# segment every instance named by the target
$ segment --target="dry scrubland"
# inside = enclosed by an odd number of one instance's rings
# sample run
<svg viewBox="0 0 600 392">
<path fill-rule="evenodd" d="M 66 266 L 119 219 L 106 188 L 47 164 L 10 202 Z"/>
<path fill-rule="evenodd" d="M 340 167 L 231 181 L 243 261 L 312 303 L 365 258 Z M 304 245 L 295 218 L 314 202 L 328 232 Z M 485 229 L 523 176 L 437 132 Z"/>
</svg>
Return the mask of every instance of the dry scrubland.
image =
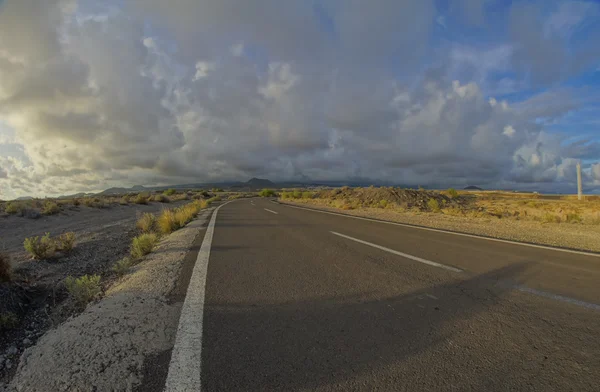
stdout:
<svg viewBox="0 0 600 392">
<path fill-rule="evenodd" d="M 156 193 L 147 192 L 115 196 L 99 196 L 71 199 L 53 199 L 0 202 L 0 387 L 11 378 L 16 370 L 20 353 L 33 344 L 50 328 L 55 327 L 84 309 L 88 303 L 101 297 L 108 288 L 153 250 L 162 237 L 184 226 L 211 203 L 219 200 L 253 196 L 256 194 L 201 190 L 183 191 L 168 190 Z"/>
<path fill-rule="evenodd" d="M 587 196 L 585 201 L 580 201 L 574 196 L 560 196 L 526 193 L 457 191 L 452 189 L 440 192 L 436 191 L 416 190 L 387 187 L 351 188 L 346 187 L 335 189 L 314 191 L 304 190 L 290 190 L 281 192 L 280 201 L 307 204 L 311 206 L 334 211 L 343 211 L 348 214 L 463 232 L 513 240 L 600 252 L 600 196 Z"/>
</svg>

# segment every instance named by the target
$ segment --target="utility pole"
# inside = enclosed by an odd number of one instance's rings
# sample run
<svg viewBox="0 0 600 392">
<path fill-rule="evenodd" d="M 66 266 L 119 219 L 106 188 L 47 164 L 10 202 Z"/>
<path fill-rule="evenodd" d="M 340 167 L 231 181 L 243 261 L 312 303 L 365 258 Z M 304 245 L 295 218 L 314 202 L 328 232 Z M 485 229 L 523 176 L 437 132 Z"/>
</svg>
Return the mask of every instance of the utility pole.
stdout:
<svg viewBox="0 0 600 392">
<path fill-rule="evenodd" d="M 577 171 L 578 191 L 578 200 L 582 200 L 583 199 L 582 184 L 582 178 L 581 167 L 581 163 L 577 163 Z"/>
</svg>

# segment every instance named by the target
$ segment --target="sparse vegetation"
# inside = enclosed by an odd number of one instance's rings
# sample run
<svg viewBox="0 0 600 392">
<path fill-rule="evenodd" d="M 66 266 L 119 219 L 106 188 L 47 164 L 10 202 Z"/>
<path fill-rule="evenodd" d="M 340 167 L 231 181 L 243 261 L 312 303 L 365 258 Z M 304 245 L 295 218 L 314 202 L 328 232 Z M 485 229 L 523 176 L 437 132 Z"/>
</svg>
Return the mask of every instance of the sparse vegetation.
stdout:
<svg viewBox="0 0 600 392">
<path fill-rule="evenodd" d="M 101 293 L 100 280 L 100 275 L 85 275 L 78 278 L 74 278 L 70 276 L 65 279 L 65 286 L 68 292 L 78 305 L 85 306 Z"/>
<path fill-rule="evenodd" d="M 447 193 L 451 198 L 455 199 L 459 197 L 459 194 L 457 190 L 453 188 L 451 188 L 447 190 Z"/>
<path fill-rule="evenodd" d="M 14 313 L 10 312 L 5 312 L 7 313 L 1 313 L 0 316 L 0 331 L 4 331 L 12 329 L 18 326 L 19 322 L 18 318 Z"/>
<path fill-rule="evenodd" d="M 59 206 L 56 202 L 50 201 L 46 201 L 43 206 L 42 210 L 42 214 L 45 215 L 53 215 L 59 213 L 61 210 Z"/>
<path fill-rule="evenodd" d="M 259 194 L 260 197 L 273 197 L 277 196 L 275 190 L 271 189 L 263 189 Z"/>
<path fill-rule="evenodd" d="M 164 234 L 168 234 L 174 231 L 178 228 L 178 225 L 175 213 L 172 209 L 164 209 L 157 219 L 157 224 L 159 232 L 164 235 Z"/>
<path fill-rule="evenodd" d="M 121 197 L 119 201 L 119 204 L 122 205 L 128 205 L 130 203 L 130 199 L 129 196 L 125 195 L 126 196 Z"/>
<path fill-rule="evenodd" d="M 0 282 L 7 282 L 11 281 L 12 277 L 12 265 L 11 267 L 10 259 L 8 255 L 4 253 L 0 253 Z"/>
<path fill-rule="evenodd" d="M 168 189 L 164 191 L 164 195 L 169 196 L 176 194 L 176 190 L 171 188 L 172 189 Z"/>
<path fill-rule="evenodd" d="M 25 207 L 22 203 L 16 202 L 7 202 L 5 206 L 5 212 L 9 214 L 22 214 L 22 213 L 25 208 Z"/>
<path fill-rule="evenodd" d="M 216 196 L 209 198 L 207 201 L 209 204 L 213 202 L 216 202 L 221 201 L 221 197 L 217 196 Z"/>
<path fill-rule="evenodd" d="M 439 202 L 435 199 L 432 198 L 428 200 L 427 205 L 430 211 L 435 212 L 440 212 L 440 207 Z"/>
<path fill-rule="evenodd" d="M 171 201 L 171 199 L 165 195 L 163 194 L 157 194 L 151 199 L 156 202 L 166 203 L 170 203 Z"/>
<path fill-rule="evenodd" d="M 114 272 L 120 277 L 121 277 L 128 273 L 130 269 L 134 264 L 132 259 L 128 257 L 124 257 L 124 258 L 118 261 L 113 265 L 112 270 Z"/>
<path fill-rule="evenodd" d="M 133 239 L 130 251 L 131 255 L 134 259 L 138 259 L 150 253 L 158 242 L 158 236 L 154 233 L 145 233 L 138 236 Z"/>
<path fill-rule="evenodd" d="M 46 233 L 43 237 L 34 236 L 36 237 L 25 238 L 24 245 L 25 250 L 31 254 L 34 259 L 41 260 L 51 258 L 55 255 L 56 249 L 56 245 L 54 240 L 50 238 L 50 233 Z"/>
<path fill-rule="evenodd" d="M 63 252 L 69 252 L 74 248 L 75 242 L 75 233 L 73 232 L 67 232 L 60 235 L 59 236 L 55 241 L 56 245 L 56 250 Z"/>
<path fill-rule="evenodd" d="M 149 198 L 148 196 L 141 193 L 137 195 L 133 201 L 135 204 L 139 204 L 144 205 L 148 204 L 148 200 Z"/>
<path fill-rule="evenodd" d="M 154 230 L 156 222 L 156 218 L 154 214 L 150 213 L 143 213 L 145 214 L 141 215 L 136 224 L 136 227 L 144 233 L 148 233 Z"/>
</svg>

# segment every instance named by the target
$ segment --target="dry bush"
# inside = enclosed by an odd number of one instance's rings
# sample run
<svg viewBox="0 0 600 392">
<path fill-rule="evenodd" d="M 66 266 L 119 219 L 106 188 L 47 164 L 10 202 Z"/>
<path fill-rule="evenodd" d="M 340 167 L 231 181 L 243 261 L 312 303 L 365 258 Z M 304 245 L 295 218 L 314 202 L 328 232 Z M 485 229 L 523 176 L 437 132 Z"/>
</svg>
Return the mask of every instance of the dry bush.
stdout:
<svg viewBox="0 0 600 392">
<path fill-rule="evenodd" d="M 12 202 L 7 202 L 5 205 L 4 211 L 9 214 L 22 214 L 25 209 L 26 208 L 24 204 L 19 202 L 14 201 Z"/>
<path fill-rule="evenodd" d="M 177 191 L 176 190 L 171 188 L 172 189 L 168 189 L 164 191 L 164 195 L 169 196 L 171 196 L 177 193 Z"/>
<path fill-rule="evenodd" d="M 75 242 L 75 233 L 73 232 L 68 232 L 61 234 L 55 241 L 56 246 L 56 250 L 64 252 L 69 252 L 74 248 Z"/>
<path fill-rule="evenodd" d="M 435 212 L 440 212 L 440 207 L 439 202 L 435 199 L 432 198 L 427 201 L 427 205 L 430 211 Z"/>
<path fill-rule="evenodd" d="M 164 235 L 173 232 L 179 228 L 177 219 L 173 210 L 169 209 L 164 209 L 160 215 L 157 220 L 157 225 L 160 233 Z"/>
<path fill-rule="evenodd" d="M 85 306 L 101 293 L 100 280 L 100 275 L 85 275 L 78 278 L 74 278 L 70 276 L 65 279 L 65 285 L 68 292 L 78 305 Z"/>
<path fill-rule="evenodd" d="M 163 194 L 157 194 L 151 199 L 156 202 L 166 203 L 170 203 L 171 201 L 171 199 L 165 195 Z"/>
<path fill-rule="evenodd" d="M 119 199 L 119 204 L 122 205 L 128 205 L 130 203 L 130 199 L 129 196 L 125 195 Z"/>
<path fill-rule="evenodd" d="M 135 204 L 139 204 L 144 205 L 148 204 L 148 200 L 149 198 L 148 196 L 141 193 L 137 195 L 133 201 Z"/>
<path fill-rule="evenodd" d="M 56 250 L 56 246 L 55 241 L 50 238 L 50 233 L 46 233 L 43 237 L 34 237 L 26 238 L 24 242 L 24 246 L 25 250 L 31 254 L 33 258 L 39 260 L 51 258 L 55 255 Z"/>
<path fill-rule="evenodd" d="M 56 202 L 50 201 L 46 201 L 43 206 L 42 210 L 42 214 L 47 215 L 53 215 L 59 213 L 61 210 L 59 206 Z"/>
<path fill-rule="evenodd" d="M 131 256 L 135 259 L 138 259 L 150 253 L 158 242 L 158 236 L 154 233 L 145 233 L 138 236 L 133 239 L 130 251 Z"/>
<path fill-rule="evenodd" d="M 7 282 L 11 281 L 12 277 L 12 268 L 9 256 L 8 255 L 4 253 L 0 253 L 0 282 Z"/>
<path fill-rule="evenodd" d="M 145 214 L 141 215 L 136 224 L 136 227 L 143 232 L 146 233 L 153 231 L 156 221 L 156 217 L 151 213 L 143 213 Z"/>
</svg>

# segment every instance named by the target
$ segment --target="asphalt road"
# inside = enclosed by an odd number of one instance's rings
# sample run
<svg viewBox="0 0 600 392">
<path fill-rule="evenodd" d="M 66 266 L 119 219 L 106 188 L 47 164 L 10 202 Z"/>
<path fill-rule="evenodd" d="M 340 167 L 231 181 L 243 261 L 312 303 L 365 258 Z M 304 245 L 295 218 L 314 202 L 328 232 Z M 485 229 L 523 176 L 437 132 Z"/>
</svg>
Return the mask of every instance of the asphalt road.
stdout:
<svg viewBox="0 0 600 392">
<path fill-rule="evenodd" d="M 306 391 L 439 391 L 443 390 L 504 391 L 600 391 L 600 299 L 600 258 L 422 230 L 304 210 L 276 204 L 264 199 L 234 201 L 219 209 L 215 224 L 206 279 L 202 328 L 201 375 L 203 391 Z"/>
</svg>

